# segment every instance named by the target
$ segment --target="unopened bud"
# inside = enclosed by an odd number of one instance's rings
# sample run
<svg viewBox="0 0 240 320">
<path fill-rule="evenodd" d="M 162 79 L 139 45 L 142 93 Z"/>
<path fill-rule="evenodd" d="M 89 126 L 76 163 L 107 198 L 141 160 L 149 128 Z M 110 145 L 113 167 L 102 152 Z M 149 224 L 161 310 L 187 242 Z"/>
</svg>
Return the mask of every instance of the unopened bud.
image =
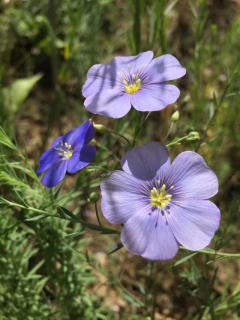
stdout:
<svg viewBox="0 0 240 320">
<path fill-rule="evenodd" d="M 175 123 L 179 120 L 179 116 L 180 114 L 178 110 L 174 112 L 171 117 L 171 121 L 174 123 Z"/>
<path fill-rule="evenodd" d="M 91 192 L 89 196 L 89 201 L 94 203 L 98 201 L 99 199 L 99 193 L 95 192 Z"/>
<path fill-rule="evenodd" d="M 101 124 L 97 124 L 93 122 L 93 125 L 96 130 L 100 132 L 107 132 L 110 130 L 108 128 Z"/>
<path fill-rule="evenodd" d="M 200 138 L 199 133 L 196 131 L 191 131 L 188 135 L 186 140 L 191 141 L 199 140 Z"/>
</svg>

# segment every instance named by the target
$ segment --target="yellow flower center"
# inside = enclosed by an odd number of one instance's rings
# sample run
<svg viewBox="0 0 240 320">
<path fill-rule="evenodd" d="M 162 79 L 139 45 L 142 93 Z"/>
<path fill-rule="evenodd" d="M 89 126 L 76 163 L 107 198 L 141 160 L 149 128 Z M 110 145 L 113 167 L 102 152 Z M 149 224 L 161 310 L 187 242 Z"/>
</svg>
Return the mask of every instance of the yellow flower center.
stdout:
<svg viewBox="0 0 240 320">
<path fill-rule="evenodd" d="M 73 150 L 71 146 L 71 145 L 66 142 L 65 143 L 61 143 L 61 147 L 58 147 L 54 149 L 59 153 L 57 154 L 65 159 L 63 160 L 67 160 L 71 158 L 73 154 Z"/>
<path fill-rule="evenodd" d="M 164 184 L 163 184 L 160 189 L 156 189 L 155 187 L 151 190 L 150 194 L 151 202 L 152 207 L 158 207 L 164 209 L 169 203 L 172 198 L 172 195 L 167 193 L 166 189 L 166 185 Z"/>
<path fill-rule="evenodd" d="M 133 82 L 131 83 L 125 80 L 124 83 L 125 84 L 124 87 L 125 92 L 126 92 L 130 94 L 134 94 L 140 90 L 142 86 L 141 83 L 141 79 L 137 78 L 139 79 L 137 79 Z"/>
</svg>

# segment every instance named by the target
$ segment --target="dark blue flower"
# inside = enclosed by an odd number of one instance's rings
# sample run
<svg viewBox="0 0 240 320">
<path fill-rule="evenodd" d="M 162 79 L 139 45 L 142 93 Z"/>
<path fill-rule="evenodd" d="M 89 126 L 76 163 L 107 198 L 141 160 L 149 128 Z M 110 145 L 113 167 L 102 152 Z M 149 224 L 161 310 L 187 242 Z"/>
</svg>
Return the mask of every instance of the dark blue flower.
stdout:
<svg viewBox="0 0 240 320">
<path fill-rule="evenodd" d="M 95 135 L 95 129 L 91 121 L 85 121 L 80 127 L 73 129 L 62 136 L 56 138 L 49 149 L 41 155 L 39 162 L 39 167 L 37 171 L 38 175 L 44 173 L 41 181 L 46 187 L 50 188 L 55 186 L 62 181 L 66 174 L 67 173 L 73 174 L 82 169 L 91 163 L 94 159 L 96 154 L 96 148 L 92 145 L 87 145 L 90 141 Z"/>
</svg>

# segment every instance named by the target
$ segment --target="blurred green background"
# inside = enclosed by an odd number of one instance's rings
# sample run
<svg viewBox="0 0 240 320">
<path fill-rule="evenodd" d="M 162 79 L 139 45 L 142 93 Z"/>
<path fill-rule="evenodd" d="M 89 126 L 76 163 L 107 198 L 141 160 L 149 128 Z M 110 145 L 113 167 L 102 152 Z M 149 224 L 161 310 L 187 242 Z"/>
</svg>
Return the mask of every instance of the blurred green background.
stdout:
<svg viewBox="0 0 240 320">
<path fill-rule="evenodd" d="M 92 115 L 84 109 L 81 88 L 86 78 L 86 72 L 93 64 L 109 62 L 114 55 L 130 55 L 146 50 L 153 50 L 156 55 L 171 53 L 187 68 L 187 75 L 177 83 L 181 90 L 181 96 L 176 105 L 170 106 L 162 112 L 151 113 L 142 127 L 137 144 L 153 140 L 169 143 L 194 131 L 199 133 L 200 139 L 196 141 L 186 139 L 180 144 L 170 147 L 172 157 L 182 150 L 195 150 L 204 156 L 219 178 L 220 190 L 215 200 L 222 212 L 221 227 L 211 247 L 227 252 L 240 252 L 239 220 L 240 212 L 240 170 L 240 1 L 236 0 L 79 0 L 1 0 L 0 5 L 0 243 L 0 320 L 84 319 L 88 320 L 109 319 L 154 319 L 158 320 L 193 319 L 240 319 L 240 262 L 236 259 L 220 259 L 212 255 L 193 255 L 188 252 L 180 252 L 175 260 L 165 263 L 157 263 L 153 267 L 143 259 L 132 255 L 124 249 L 108 255 L 118 243 L 118 236 L 106 235 L 87 230 L 81 223 L 69 221 L 60 210 L 63 206 L 85 221 L 97 223 L 95 211 L 99 206 L 99 182 L 119 164 L 119 159 L 128 146 L 119 136 L 101 133 L 97 135 L 98 156 L 94 164 L 76 176 L 67 178 L 62 189 L 48 190 L 44 189 L 35 173 L 39 156 L 49 145 L 53 138 L 80 124 Z M 94 117 L 94 121 L 101 123 L 129 138 L 134 134 L 136 113 L 132 110 L 125 118 L 115 121 L 101 117 Z M 172 123 L 171 116 L 178 109 L 180 114 L 179 121 Z M 106 224 L 99 211 L 101 221 Z"/>
</svg>

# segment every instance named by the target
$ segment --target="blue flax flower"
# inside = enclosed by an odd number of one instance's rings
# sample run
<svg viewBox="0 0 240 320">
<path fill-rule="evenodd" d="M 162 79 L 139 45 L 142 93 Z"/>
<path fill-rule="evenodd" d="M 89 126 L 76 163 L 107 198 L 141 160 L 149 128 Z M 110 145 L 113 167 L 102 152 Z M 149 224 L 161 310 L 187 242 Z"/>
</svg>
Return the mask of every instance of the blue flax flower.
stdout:
<svg viewBox="0 0 240 320">
<path fill-rule="evenodd" d="M 216 231 L 219 227 L 220 217 L 220 212 L 217 206 L 208 199 L 218 193 L 218 179 L 199 154 L 190 151 L 182 152 L 171 162 L 167 149 L 156 142 L 152 142 L 128 151 L 122 160 L 122 170 L 115 171 L 101 183 L 102 201 L 102 210 L 105 217 L 111 224 L 124 224 L 121 234 L 121 240 L 124 246 L 132 253 L 151 260 L 165 260 L 173 258 L 176 254 L 180 245 L 190 250 L 199 250 L 208 246 Z"/>
<path fill-rule="evenodd" d="M 62 136 L 56 138 L 49 149 L 41 155 L 39 162 L 39 167 L 37 171 L 38 175 L 44 173 L 41 181 L 48 189 L 55 186 L 62 181 L 66 174 L 67 173 L 74 174 L 88 165 L 94 160 L 96 154 L 96 150 L 94 146 L 88 144 L 95 135 L 95 129 L 91 121 L 87 121 L 80 126 L 80 127 L 73 129 Z"/>
<path fill-rule="evenodd" d="M 84 104 L 87 110 L 95 114 L 107 116 L 113 118 L 121 118 L 129 112 L 132 105 L 137 111 L 146 112 L 158 111 L 163 109 L 170 104 L 175 103 L 181 93 L 175 85 L 167 83 L 170 80 L 174 80 L 180 78 L 185 75 L 186 70 L 174 56 L 167 54 L 161 56 L 153 59 L 153 51 L 146 51 L 135 56 L 121 57 L 122 56 L 113 58 L 110 64 L 100 64 L 94 65 L 88 70 L 87 79 L 82 89 L 83 95 L 86 98 Z"/>
</svg>

